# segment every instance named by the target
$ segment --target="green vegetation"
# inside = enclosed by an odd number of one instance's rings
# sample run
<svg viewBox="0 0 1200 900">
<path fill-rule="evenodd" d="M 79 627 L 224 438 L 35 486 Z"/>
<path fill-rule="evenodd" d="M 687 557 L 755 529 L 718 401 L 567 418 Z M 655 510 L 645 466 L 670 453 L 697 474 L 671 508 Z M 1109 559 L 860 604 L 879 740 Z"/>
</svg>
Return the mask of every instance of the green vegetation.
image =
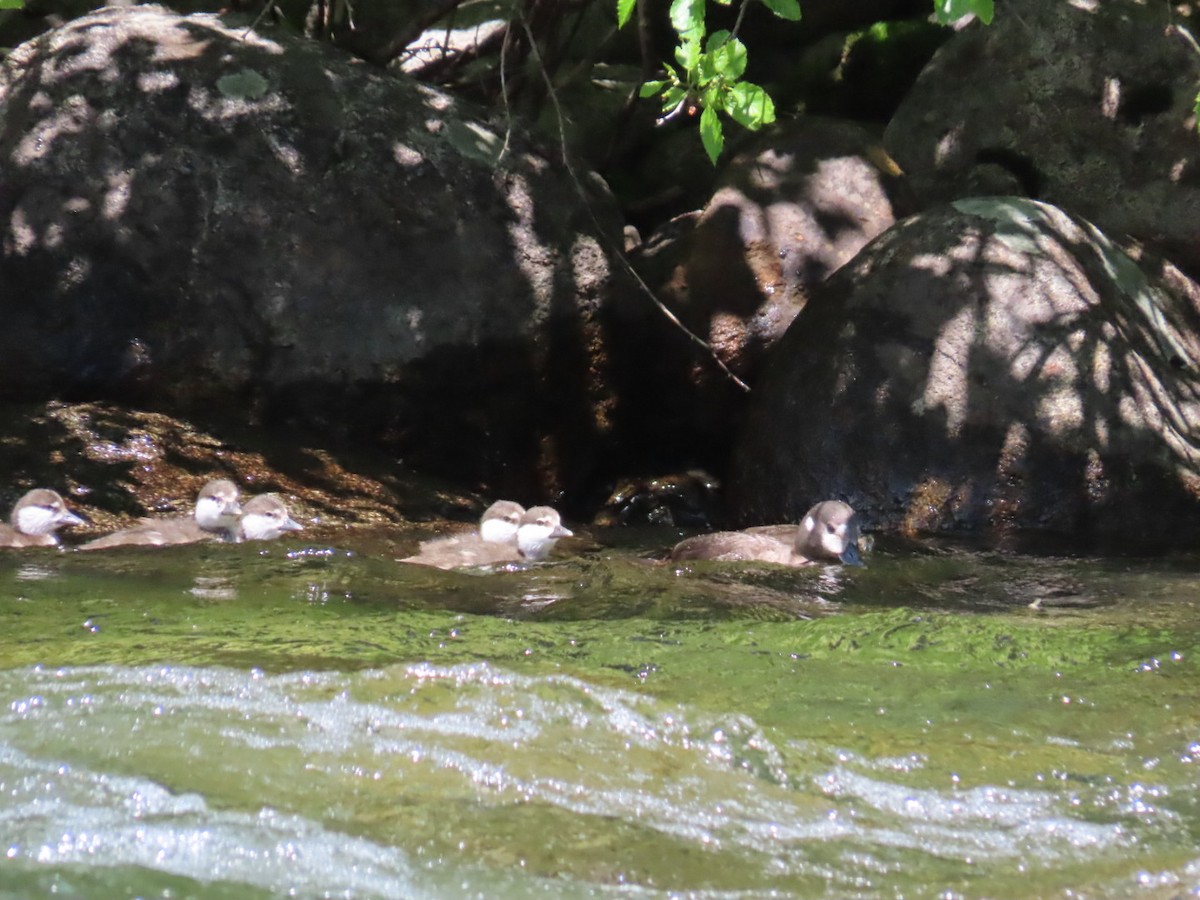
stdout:
<svg viewBox="0 0 1200 900">
<path fill-rule="evenodd" d="M 775 121 L 775 103 L 763 87 L 742 79 L 747 67 L 748 49 L 734 31 L 720 30 L 708 35 L 706 24 L 706 0 L 673 0 L 670 9 L 671 23 L 679 38 L 674 54 L 677 67 L 665 62 L 666 78 L 644 82 L 640 90 L 641 98 L 660 96 L 663 113 L 660 124 L 681 114 L 699 117 L 700 134 L 706 152 L 714 165 L 724 149 L 725 141 L 721 115 L 725 115 L 749 130 L 756 130 Z M 988 24 L 994 16 L 993 0 L 934 0 L 935 13 L 939 22 L 946 25 L 972 13 Z M 801 8 L 797 0 L 762 0 L 763 4 L 783 20 L 798 21 L 801 17 Z M 637 0 L 617 0 L 617 22 L 622 28 L 632 16 Z M 729 6 L 733 0 L 716 0 L 720 5 Z M 742 0 L 742 13 L 750 0 Z"/>
<path fill-rule="evenodd" d="M 680 39 L 674 55 L 679 68 L 666 64 L 667 79 L 644 83 L 639 94 L 644 98 L 661 95 L 665 121 L 683 112 L 693 116 L 699 109 L 701 138 L 709 158 L 715 163 L 724 148 L 723 128 L 719 115 L 723 113 L 751 131 L 775 121 L 775 104 L 762 87 L 742 79 L 747 63 L 747 48 L 731 31 L 721 30 L 706 36 L 705 0 L 674 0 L 670 12 L 671 22 Z M 797 0 L 764 0 L 765 5 L 781 18 L 799 20 L 801 13 Z M 634 0 L 618 0 L 618 21 L 623 26 L 633 10 Z"/>
</svg>

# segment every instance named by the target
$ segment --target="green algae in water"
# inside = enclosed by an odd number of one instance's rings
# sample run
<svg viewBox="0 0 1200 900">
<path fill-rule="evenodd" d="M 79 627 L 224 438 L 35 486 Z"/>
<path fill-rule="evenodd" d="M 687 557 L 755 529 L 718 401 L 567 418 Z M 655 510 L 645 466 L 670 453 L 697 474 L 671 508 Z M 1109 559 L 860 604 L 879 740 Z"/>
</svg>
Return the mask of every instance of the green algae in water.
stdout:
<svg viewBox="0 0 1200 900">
<path fill-rule="evenodd" d="M 1147 881 L 1179 894 L 1198 881 L 1200 723 L 1192 567 L 961 557 L 884 561 L 864 573 L 676 570 L 618 558 L 491 574 L 412 571 L 383 560 L 273 546 L 269 549 L 204 547 L 96 559 L 67 554 L 12 555 L 0 561 L 1 636 L 0 815 L 16 885 L 75 885 L 86 894 L 272 895 L 477 896 L 884 896 L 956 893 L 965 896 L 1127 895 Z M 1036 614 L 1025 607 L 1021 591 L 1065 579 L 1107 598 L 1099 608 Z"/>
</svg>

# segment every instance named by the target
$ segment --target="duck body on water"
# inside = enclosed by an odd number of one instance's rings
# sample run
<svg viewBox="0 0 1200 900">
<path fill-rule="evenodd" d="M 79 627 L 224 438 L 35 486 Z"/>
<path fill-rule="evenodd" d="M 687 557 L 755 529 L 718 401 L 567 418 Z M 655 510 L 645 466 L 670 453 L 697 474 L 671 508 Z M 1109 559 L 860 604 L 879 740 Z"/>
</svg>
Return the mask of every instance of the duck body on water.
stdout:
<svg viewBox="0 0 1200 900">
<path fill-rule="evenodd" d="M 193 543 L 208 540 L 234 541 L 242 510 L 238 497 L 238 487 L 229 479 L 218 479 L 208 482 L 199 492 L 193 514 L 140 519 L 137 525 L 110 534 L 81 545 L 80 550 L 95 550 L 121 546 L 157 546 Z"/>
<path fill-rule="evenodd" d="M 767 562 L 796 567 L 823 562 L 838 562 L 850 565 L 862 565 L 858 547 L 860 528 L 857 515 L 849 505 L 840 501 L 830 500 L 813 505 L 798 525 L 761 526 L 740 531 L 718 532 L 690 537 L 675 545 L 669 557 L 674 561 L 701 560 L 733 562 Z"/>
<path fill-rule="evenodd" d="M 813 506 L 798 525 L 773 525 L 693 536 L 676 544 L 669 555 L 673 561 L 704 560 L 731 562 L 764 562 L 795 567 L 824 562 L 862 565 L 859 553 L 860 525 L 855 511 L 846 503 L 829 499 Z M 273 541 L 287 532 L 302 530 L 278 494 L 262 494 L 240 504 L 238 487 L 229 479 L 215 479 L 200 489 L 193 514 L 141 519 L 136 525 L 85 543 L 78 549 L 93 550 L 124 546 L 157 546 L 212 541 Z M 544 560 L 561 538 L 572 536 L 553 507 L 539 506 L 527 510 L 514 501 L 494 502 L 481 517 L 477 531 L 422 542 L 417 553 L 398 561 L 446 569 Z M 8 525 L 0 524 L 0 547 L 57 546 L 57 528 L 87 523 L 69 510 L 57 491 L 36 488 L 23 496 L 13 508 Z"/>
<path fill-rule="evenodd" d="M 398 561 L 446 569 L 493 565 L 524 560 L 535 561 L 545 559 L 560 538 L 572 536 L 573 532 L 563 526 L 558 512 L 551 507 L 541 506 L 520 511 L 515 529 L 511 527 L 514 509 L 521 510 L 520 505 L 509 501 L 497 501 L 483 515 L 478 533 L 448 537 L 422 543 L 417 554 Z"/>
<path fill-rule="evenodd" d="M 230 542 L 274 540 L 286 532 L 301 530 L 302 526 L 292 519 L 282 499 L 276 494 L 258 495 L 240 504 L 238 487 L 229 479 L 217 479 L 207 483 L 198 494 L 194 512 L 190 515 L 178 515 L 141 519 L 138 524 L 83 544 L 80 550 L 95 550 L 124 546 L 157 546 L 186 544 L 204 541 L 219 541 Z"/>
</svg>

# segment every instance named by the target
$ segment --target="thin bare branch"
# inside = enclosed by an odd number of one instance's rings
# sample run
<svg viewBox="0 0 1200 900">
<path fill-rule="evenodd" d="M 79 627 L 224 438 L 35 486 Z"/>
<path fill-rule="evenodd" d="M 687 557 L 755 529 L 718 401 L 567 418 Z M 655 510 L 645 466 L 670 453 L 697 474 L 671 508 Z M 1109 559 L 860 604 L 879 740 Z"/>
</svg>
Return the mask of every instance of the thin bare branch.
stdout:
<svg viewBox="0 0 1200 900">
<path fill-rule="evenodd" d="M 717 367 L 736 385 L 745 392 L 750 392 L 750 387 L 727 367 L 709 344 L 693 332 L 658 298 L 628 261 L 623 248 L 617 246 L 607 235 L 604 228 L 596 216 L 586 190 L 574 169 L 568 148 L 563 115 L 556 91 L 540 57 L 534 37 L 523 15 L 520 20 L 530 45 L 530 50 L 546 84 L 547 91 L 555 110 L 559 133 L 561 154 L 564 166 L 592 221 L 599 239 L 606 245 L 612 255 L 619 259 L 628 273 L 669 322 L 679 329 L 691 341 L 705 350 Z"/>
</svg>

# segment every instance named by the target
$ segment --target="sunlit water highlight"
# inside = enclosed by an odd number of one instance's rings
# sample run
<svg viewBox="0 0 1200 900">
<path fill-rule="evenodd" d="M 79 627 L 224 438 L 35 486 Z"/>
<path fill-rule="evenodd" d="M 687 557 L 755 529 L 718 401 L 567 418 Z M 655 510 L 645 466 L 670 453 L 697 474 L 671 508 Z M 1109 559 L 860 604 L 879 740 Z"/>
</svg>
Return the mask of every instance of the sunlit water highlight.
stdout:
<svg viewBox="0 0 1200 900">
<path fill-rule="evenodd" d="M 376 556 L 302 547 L 262 549 L 215 547 L 81 559 L 82 554 L 9 555 L 0 560 L 0 615 L 9 626 L 0 648 L 0 896 L 385 897 L 847 897 L 1200 896 L 1200 716 L 1195 575 L 1187 562 L 1115 564 L 963 554 L 929 557 L 879 554 L 865 571 L 677 570 L 618 555 L 495 574 L 415 571 Z M 1028 610 L 1028 597 L 1072 595 L 1088 602 L 1050 614 Z"/>
</svg>

